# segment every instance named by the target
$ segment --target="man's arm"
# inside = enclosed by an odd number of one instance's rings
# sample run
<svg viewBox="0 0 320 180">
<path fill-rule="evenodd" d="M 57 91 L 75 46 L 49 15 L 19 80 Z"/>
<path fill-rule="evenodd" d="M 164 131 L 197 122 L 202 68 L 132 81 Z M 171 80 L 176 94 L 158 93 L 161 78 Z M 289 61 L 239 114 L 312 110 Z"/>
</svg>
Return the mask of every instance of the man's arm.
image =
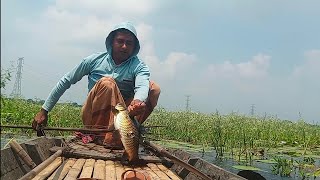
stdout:
<svg viewBox="0 0 320 180">
<path fill-rule="evenodd" d="M 132 101 L 128 107 L 128 109 L 130 116 L 135 116 L 140 114 L 144 112 L 145 110 L 146 105 L 145 103 L 148 97 L 149 87 L 150 72 L 148 66 L 145 64 L 141 62 L 140 67 L 139 65 L 136 72 L 135 83 L 135 87 L 134 91 L 135 93 L 133 101 Z"/>
<path fill-rule="evenodd" d="M 81 62 L 81 63 L 76 66 L 69 72 L 62 77 L 56 85 L 51 91 L 45 102 L 42 106 L 41 110 L 37 113 L 32 124 L 33 127 L 36 131 L 37 125 L 41 124 L 46 125 L 48 120 L 48 112 L 51 111 L 59 99 L 63 94 L 66 90 L 70 88 L 71 84 L 75 84 L 77 82 L 82 79 L 82 77 L 88 74 L 89 74 L 90 70 L 91 61 L 92 57 L 90 56 L 86 58 Z"/>
<path fill-rule="evenodd" d="M 145 102 L 147 100 L 148 96 L 149 89 L 150 73 L 149 67 L 146 64 L 142 63 L 138 67 L 136 73 L 135 81 L 134 98 L 134 99 L 138 99 Z"/>
</svg>

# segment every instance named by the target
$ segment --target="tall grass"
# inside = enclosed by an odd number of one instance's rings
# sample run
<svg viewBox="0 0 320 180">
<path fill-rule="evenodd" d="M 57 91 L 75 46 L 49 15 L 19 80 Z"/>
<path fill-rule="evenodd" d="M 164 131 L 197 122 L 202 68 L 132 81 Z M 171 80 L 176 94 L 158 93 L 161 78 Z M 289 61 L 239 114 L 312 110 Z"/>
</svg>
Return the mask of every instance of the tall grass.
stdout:
<svg viewBox="0 0 320 180">
<path fill-rule="evenodd" d="M 43 101 L 35 101 L 31 100 L 7 98 L 3 98 L 1 109 L 1 124 L 6 125 L 27 125 L 31 126 L 33 119 L 36 114 L 40 109 L 42 105 Z M 55 127 L 82 127 L 82 121 L 80 116 L 81 108 L 70 103 L 66 103 L 60 104 L 58 103 L 49 114 L 48 121 L 48 126 Z M 26 133 L 30 136 L 35 133 L 31 130 L 19 129 L 3 129 L 7 132 L 16 133 Z M 49 131 L 50 135 L 56 136 L 71 135 L 67 132 Z"/>
<path fill-rule="evenodd" d="M 304 149 L 304 153 L 300 155 L 305 155 L 307 151 L 313 151 L 320 156 L 320 126 L 309 124 L 300 119 L 298 122 L 292 122 L 287 120 L 283 120 L 273 117 L 265 117 L 263 118 L 247 116 L 234 113 L 226 115 L 222 115 L 217 112 L 212 114 L 207 114 L 192 112 L 171 112 L 164 109 L 158 108 L 153 113 L 147 122 L 151 125 L 165 125 L 166 128 L 153 129 L 153 134 L 156 134 L 156 138 L 161 139 L 168 139 L 187 142 L 194 144 L 198 144 L 206 146 L 213 146 L 215 149 L 218 156 L 223 156 L 224 152 L 228 152 L 232 155 L 237 155 L 239 160 L 244 156 L 247 161 L 251 161 L 252 155 L 259 151 L 266 151 L 272 148 L 277 148 L 284 145 L 289 146 L 295 146 Z"/>
<path fill-rule="evenodd" d="M 285 121 L 272 117 L 264 119 L 257 117 L 251 117 L 234 113 L 226 115 L 221 115 L 218 113 L 210 114 L 206 114 L 191 112 L 170 112 L 163 109 L 156 109 L 151 116 L 148 122 L 151 125 L 164 125 L 168 128 L 158 129 L 154 130 L 155 133 L 159 133 L 159 137 L 168 139 L 180 140 L 196 144 L 221 145 L 230 148 L 237 146 L 236 144 L 241 144 L 246 145 L 252 140 L 256 146 L 275 147 L 279 142 L 284 141 L 288 144 L 294 144 L 298 143 L 308 147 L 313 146 L 320 145 L 320 125 L 311 125 L 301 120 L 297 122 Z"/>
<path fill-rule="evenodd" d="M 208 114 L 186 111 L 171 112 L 162 108 L 156 108 L 146 122 L 149 125 L 163 125 L 167 128 L 155 128 L 151 130 L 155 139 L 163 139 L 174 140 L 214 147 L 220 156 L 226 151 L 233 153 L 236 150 L 245 155 L 251 150 L 259 147 L 268 148 L 278 147 L 280 143 L 284 142 L 288 145 L 297 145 L 302 147 L 306 151 L 320 146 L 320 126 L 308 124 L 302 120 L 296 122 L 286 121 L 273 117 L 252 117 L 234 113 L 222 115 L 217 112 Z M 12 99 L 4 98 L 1 107 L 1 124 L 30 125 L 35 115 L 41 108 L 42 102 L 19 99 Z M 81 108 L 72 104 L 65 103 L 56 105 L 52 112 L 49 113 L 49 119 L 48 126 L 59 127 L 82 127 L 82 121 L 80 116 Z M 52 135 L 65 135 L 60 132 L 56 132 Z M 6 131 L 21 131 L 21 130 L 6 129 Z M 24 132 L 32 133 L 32 131 L 22 131 Z"/>
</svg>

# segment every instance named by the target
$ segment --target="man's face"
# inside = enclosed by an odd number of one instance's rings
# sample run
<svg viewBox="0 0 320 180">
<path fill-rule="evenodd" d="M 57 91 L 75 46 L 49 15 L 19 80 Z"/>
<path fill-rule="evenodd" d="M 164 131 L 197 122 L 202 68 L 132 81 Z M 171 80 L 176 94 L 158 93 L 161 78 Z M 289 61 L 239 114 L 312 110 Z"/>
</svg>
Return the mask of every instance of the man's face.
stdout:
<svg viewBox="0 0 320 180">
<path fill-rule="evenodd" d="M 129 32 L 116 32 L 112 45 L 112 54 L 113 58 L 116 62 L 120 63 L 126 60 L 132 55 L 133 51 L 135 48 L 135 39 L 133 35 Z"/>
</svg>

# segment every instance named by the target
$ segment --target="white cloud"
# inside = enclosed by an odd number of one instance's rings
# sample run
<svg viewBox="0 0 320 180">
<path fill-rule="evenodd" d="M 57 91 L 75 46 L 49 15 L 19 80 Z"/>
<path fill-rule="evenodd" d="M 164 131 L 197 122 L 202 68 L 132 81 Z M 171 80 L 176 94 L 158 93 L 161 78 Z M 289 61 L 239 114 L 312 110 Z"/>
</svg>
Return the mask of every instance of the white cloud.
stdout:
<svg viewBox="0 0 320 180">
<path fill-rule="evenodd" d="M 305 52 L 304 56 L 305 58 L 303 64 L 299 66 L 296 66 L 293 71 L 293 77 L 296 78 L 313 78 L 318 79 L 320 75 L 320 50 L 314 49 L 315 50 L 310 50 Z"/>
<path fill-rule="evenodd" d="M 49 7 L 39 19 L 35 20 L 28 19 L 24 19 L 24 22 L 20 25 L 28 28 L 30 32 L 35 33 L 38 37 L 42 36 L 52 43 L 55 43 L 60 46 L 66 44 L 70 45 L 70 43 L 76 42 L 75 45 L 80 42 L 91 43 L 96 41 L 106 36 L 109 31 L 110 31 L 114 24 L 115 20 L 111 19 L 107 20 L 97 17 L 97 16 L 78 14 L 63 10 L 59 10 L 55 7 Z"/>
<path fill-rule="evenodd" d="M 136 27 L 138 39 L 139 39 L 141 48 L 139 54 L 139 56 L 144 57 L 149 56 L 153 56 L 155 55 L 154 46 L 154 42 L 152 36 L 153 38 L 153 27 L 150 25 L 143 23 L 141 23 L 136 26 Z"/>
<path fill-rule="evenodd" d="M 171 8 L 180 8 L 180 2 L 171 2 L 142 0 L 138 2 L 131 0 L 121 0 L 117 1 L 105 0 L 58 0 L 39 12 L 33 12 L 37 15 L 30 17 L 27 13 L 23 16 L 13 15 L 10 21 L 15 23 L 15 29 L 9 29 L 5 35 L 10 40 L 5 52 L 14 58 L 19 54 L 25 55 L 24 90 L 28 97 L 39 96 L 45 99 L 54 84 L 64 73 L 68 71 L 84 57 L 94 52 L 105 50 L 104 39 L 116 23 L 128 20 L 132 21 L 136 26 L 141 45 L 141 51 L 139 55 L 149 66 L 151 70 L 151 78 L 160 84 L 162 91 L 161 103 L 166 107 L 175 106 L 183 107 L 186 93 L 191 95 L 191 102 L 193 106 L 208 112 L 221 107 L 226 110 L 246 109 L 251 103 L 255 103 L 257 107 L 265 111 L 282 113 L 286 108 L 293 113 L 303 110 L 308 110 L 313 114 L 318 114 L 314 107 L 319 102 L 320 49 L 306 51 L 304 58 L 299 66 L 295 67 L 291 74 L 284 74 L 297 58 L 289 62 L 273 61 L 273 65 L 278 67 L 271 70 L 276 74 L 270 74 L 271 56 L 261 53 L 237 63 L 237 53 L 243 47 L 234 47 L 223 41 L 227 38 L 222 35 L 214 42 L 227 49 L 216 56 L 222 57 L 228 52 L 234 55 L 231 59 L 223 61 L 215 59 L 211 60 L 210 53 L 206 59 L 198 59 L 197 49 L 179 44 L 182 39 L 190 38 L 190 43 L 194 43 L 190 36 L 197 34 L 195 29 L 211 30 L 207 25 L 207 18 L 223 29 L 215 28 L 218 32 L 232 28 L 239 28 L 235 32 L 243 33 L 244 27 L 251 27 L 252 36 L 248 40 L 256 39 L 254 47 L 247 43 L 244 48 L 259 52 L 269 45 L 271 49 L 279 47 L 279 54 L 272 50 L 274 59 L 278 57 L 294 57 L 303 47 L 289 55 L 280 47 L 291 47 L 282 45 L 278 38 L 276 42 L 271 41 L 273 36 L 266 36 L 271 40 L 266 43 L 255 36 L 254 32 L 266 34 L 258 26 L 240 26 L 236 23 L 256 21 L 261 25 L 266 25 L 264 30 L 272 32 L 275 28 L 267 29 L 271 27 L 277 27 L 277 35 L 288 35 L 282 33 L 282 24 L 268 24 L 271 13 L 267 10 L 274 7 L 269 6 L 262 11 L 256 12 L 257 8 L 247 8 L 250 6 L 237 6 L 231 13 L 236 16 L 220 16 L 226 13 L 230 15 L 228 4 L 222 5 L 217 2 L 211 2 L 218 9 L 212 15 L 209 9 L 203 10 L 189 3 L 185 4 L 186 11 L 171 11 Z M 87 78 L 80 82 L 64 94 L 62 99 L 77 101 L 85 99 Z M 192 25 L 183 20 L 201 18 Z M 35 86 L 41 87 L 38 93 L 33 90 Z M 168 33 L 171 38 L 162 40 L 158 38 L 168 37 Z M 215 35 L 212 31 L 203 35 Z M 154 47 L 166 47 L 159 51 Z M 288 63 L 288 66 L 280 67 L 282 63 Z M 170 51 L 170 47 L 181 50 Z M 183 49 L 194 50 L 186 53 Z M 266 23 L 261 23 L 261 19 L 267 20 Z M 203 19 L 206 26 L 201 27 Z M 209 7 L 207 3 L 200 6 Z M 284 3 L 279 9 L 286 7 Z M 224 22 L 232 22 L 220 24 L 220 20 Z M 38 77 L 31 73 L 37 72 Z M 311 8 L 304 8 L 306 12 Z M 171 47 L 170 40 L 174 42 Z M 9 31 L 15 33 L 9 35 Z M 49 78 L 42 75 L 47 74 Z M 260 7 L 261 3 L 255 6 Z M 193 11 L 187 13 L 189 9 Z M 230 26 L 234 24 L 238 27 Z M 219 19 L 224 17 L 228 19 Z"/>
<path fill-rule="evenodd" d="M 149 66 L 156 79 L 163 80 L 163 81 L 168 80 L 173 80 L 183 78 L 187 78 L 192 73 L 188 72 L 193 68 L 193 66 L 196 61 L 196 59 L 195 55 L 192 55 L 181 52 L 171 52 L 167 57 L 165 60 L 161 61 L 155 56 L 145 56 L 146 62 Z"/>
<path fill-rule="evenodd" d="M 137 1 L 133 0 L 119 0 L 115 1 L 109 0 L 93 0 L 95 1 L 89 0 L 91 1 L 85 0 L 57 0 L 56 5 L 57 9 L 59 9 L 71 11 L 75 11 L 85 13 L 92 13 L 102 15 L 109 15 L 107 16 L 120 15 L 124 16 L 131 15 L 143 15 L 147 14 L 153 10 L 158 6 L 154 3 L 154 1 L 144 0 L 140 0 L 137 4 Z"/>
<path fill-rule="evenodd" d="M 258 79 L 267 77 L 268 73 L 268 70 L 270 62 L 270 56 L 262 54 L 257 54 L 259 55 L 254 56 L 251 60 L 246 62 L 235 64 L 233 64 L 229 61 L 225 61 L 224 63 L 220 64 L 210 64 L 208 67 L 206 74 L 207 77 L 222 79 L 220 78 L 235 79 L 243 78 L 246 79 Z"/>
</svg>

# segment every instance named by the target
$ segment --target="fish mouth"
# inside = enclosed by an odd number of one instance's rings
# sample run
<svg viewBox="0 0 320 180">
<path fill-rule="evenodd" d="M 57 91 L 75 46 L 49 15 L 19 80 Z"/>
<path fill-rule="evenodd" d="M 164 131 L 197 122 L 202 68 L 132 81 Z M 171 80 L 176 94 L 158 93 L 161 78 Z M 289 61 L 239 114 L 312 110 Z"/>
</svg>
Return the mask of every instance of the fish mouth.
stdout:
<svg viewBox="0 0 320 180">
<path fill-rule="evenodd" d="M 120 111 L 124 111 L 126 109 L 125 106 L 124 106 L 120 103 L 118 103 L 115 107 L 116 110 Z"/>
</svg>

